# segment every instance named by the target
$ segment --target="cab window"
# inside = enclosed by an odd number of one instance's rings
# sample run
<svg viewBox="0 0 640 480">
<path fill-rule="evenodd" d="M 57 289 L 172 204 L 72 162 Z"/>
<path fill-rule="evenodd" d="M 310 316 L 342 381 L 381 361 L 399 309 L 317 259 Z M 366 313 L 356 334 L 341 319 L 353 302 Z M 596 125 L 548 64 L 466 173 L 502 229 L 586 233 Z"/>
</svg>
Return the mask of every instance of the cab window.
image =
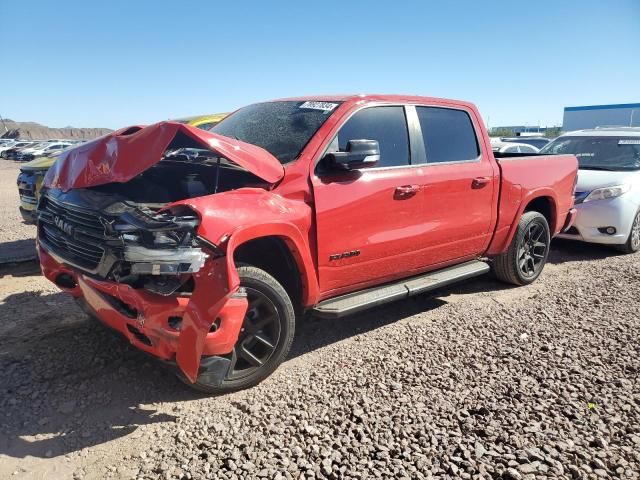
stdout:
<svg viewBox="0 0 640 480">
<path fill-rule="evenodd" d="M 427 163 L 437 163 L 476 160 L 480 153 L 476 135 L 472 122 L 467 112 L 462 110 L 432 107 L 418 107 L 416 109 L 420 124 L 426 153 Z"/>
<path fill-rule="evenodd" d="M 380 160 L 375 167 L 407 166 L 410 162 L 410 154 L 407 125 L 403 106 L 382 106 L 365 108 L 355 113 L 340 129 L 328 151 L 346 151 L 348 142 L 352 140 L 366 139 L 378 141 L 380 149 Z"/>
</svg>

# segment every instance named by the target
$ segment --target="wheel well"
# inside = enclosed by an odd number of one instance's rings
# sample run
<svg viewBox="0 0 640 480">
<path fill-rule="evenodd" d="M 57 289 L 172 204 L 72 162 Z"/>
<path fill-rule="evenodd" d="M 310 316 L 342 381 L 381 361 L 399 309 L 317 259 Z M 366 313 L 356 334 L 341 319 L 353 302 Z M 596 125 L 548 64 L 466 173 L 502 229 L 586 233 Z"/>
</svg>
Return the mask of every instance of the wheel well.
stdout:
<svg viewBox="0 0 640 480">
<path fill-rule="evenodd" d="M 302 303 L 302 291 L 301 276 L 298 267 L 291 251 L 284 240 L 280 237 L 270 236 L 250 240 L 238 246 L 233 254 L 235 264 L 243 263 L 251 265 L 264 270 L 272 276 L 282 285 L 289 295 L 293 304 L 296 309 L 300 308 Z"/>
<path fill-rule="evenodd" d="M 524 211 L 526 212 L 533 211 L 541 213 L 546 219 L 549 225 L 550 230 L 553 232 L 555 225 L 555 203 L 551 197 L 539 197 L 530 201 L 526 207 Z"/>
</svg>

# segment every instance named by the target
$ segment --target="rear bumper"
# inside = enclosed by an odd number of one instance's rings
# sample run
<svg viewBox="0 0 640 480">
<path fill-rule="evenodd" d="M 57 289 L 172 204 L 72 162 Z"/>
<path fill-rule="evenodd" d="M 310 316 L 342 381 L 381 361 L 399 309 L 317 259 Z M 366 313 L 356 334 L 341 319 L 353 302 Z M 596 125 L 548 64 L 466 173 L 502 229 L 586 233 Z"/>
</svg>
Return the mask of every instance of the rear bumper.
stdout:
<svg viewBox="0 0 640 480">
<path fill-rule="evenodd" d="M 192 297 L 162 296 L 119 283 L 95 279 L 65 265 L 57 258 L 38 245 L 38 249 L 43 275 L 77 299 L 81 305 L 106 325 L 122 334 L 133 346 L 162 360 L 176 363 L 192 382 L 202 373 L 200 366 L 202 357 L 215 357 L 230 354 L 236 342 L 247 308 L 246 298 L 237 287 L 232 290 L 209 279 L 227 277 L 218 269 L 225 270 L 226 263 L 213 260 L 204 269 L 206 274 L 194 280 L 196 285 Z M 207 267 L 215 269 L 221 273 L 214 275 Z"/>
</svg>

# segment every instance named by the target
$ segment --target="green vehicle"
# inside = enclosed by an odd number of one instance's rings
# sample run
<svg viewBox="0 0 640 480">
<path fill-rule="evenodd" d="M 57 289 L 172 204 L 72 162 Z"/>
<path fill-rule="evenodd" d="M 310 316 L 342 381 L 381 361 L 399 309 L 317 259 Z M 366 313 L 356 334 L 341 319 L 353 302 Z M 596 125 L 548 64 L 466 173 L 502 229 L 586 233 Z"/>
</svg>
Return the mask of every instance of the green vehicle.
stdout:
<svg viewBox="0 0 640 480">
<path fill-rule="evenodd" d="M 44 178 L 48 170 L 55 162 L 58 155 L 47 157 L 39 157 L 21 166 L 19 175 L 17 181 L 20 199 L 20 205 L 19 209 L 25 223 L 35 224 L 36 218 L 36 209 L 41 186 Z"/>
</svg>

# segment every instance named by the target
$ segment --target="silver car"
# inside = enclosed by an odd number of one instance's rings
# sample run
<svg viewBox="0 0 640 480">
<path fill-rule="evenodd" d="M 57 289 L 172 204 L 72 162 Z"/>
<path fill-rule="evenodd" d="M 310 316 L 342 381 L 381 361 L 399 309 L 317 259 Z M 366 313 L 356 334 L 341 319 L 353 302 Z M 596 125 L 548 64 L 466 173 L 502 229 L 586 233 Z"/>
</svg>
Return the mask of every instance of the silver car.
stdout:
<svg viewBox="0 0 640 480">
<path fill-rule="evenodd" d="M 579 162 L 579 170 L 575 196 L 577 215 L 572 228 L 557 237 L 594 243 L 613 245 L 623 252 L 632 253 L 640 250 L 640 128 L 629 128 L 619 127 L 576 131 L 562 135 L 541 149 L 540 154 L 575 154 Z"/>
</svg>

